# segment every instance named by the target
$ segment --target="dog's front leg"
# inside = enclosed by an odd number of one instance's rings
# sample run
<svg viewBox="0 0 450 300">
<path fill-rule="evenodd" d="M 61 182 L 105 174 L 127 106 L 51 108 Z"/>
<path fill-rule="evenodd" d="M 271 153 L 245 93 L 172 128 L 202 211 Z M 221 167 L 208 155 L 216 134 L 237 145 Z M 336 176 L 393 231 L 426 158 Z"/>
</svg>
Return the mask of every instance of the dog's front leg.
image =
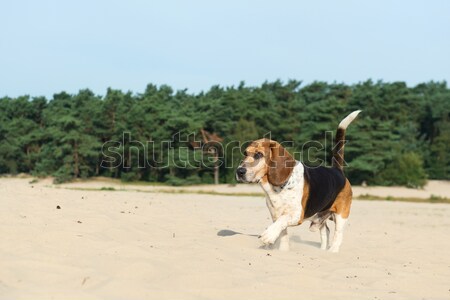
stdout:
<svg viewBox="0 0 450 300">
<path fill-rule="evenodd" d="M 287 235 L 287 231 L 284 230 L 286 230 L 288 226 L 296 225 L 298 224 L 299 216 L 298 217 L 293 215 L 282 215 L 264 231 L 260 238 L 260 240 L 264 243 L 262 244 L 269 245 L 275 243 L 275 242 L 283 231 L 285 231 L 285 236 L 283 233 L 283 239 L 288 238 Z"/>
<path fill-rule="evenodd" d="M 290 246 L 289 245 L 289 238 L 287 230 L 287 228 L 280 233 L 279 240 L 279 250 L 284 251 L 289 251 Z"/>
</svg>

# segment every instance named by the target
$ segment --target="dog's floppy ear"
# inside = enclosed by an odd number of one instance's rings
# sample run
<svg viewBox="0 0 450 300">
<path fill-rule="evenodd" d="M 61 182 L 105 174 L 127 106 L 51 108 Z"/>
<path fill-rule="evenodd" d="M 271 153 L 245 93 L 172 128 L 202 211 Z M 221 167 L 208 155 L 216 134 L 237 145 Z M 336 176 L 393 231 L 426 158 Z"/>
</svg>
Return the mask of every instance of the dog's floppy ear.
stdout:
<svg viewBox="0 0 450 300">
<path fill-rule="evenodd" d="M 277 142 L 271 140 L 270 145 L 270 158 L 268 175 L 268 179 L 269 183 L 275 186 L 281 186 L 286 183 L 288 179 L 292 172 L 295 165 L 295 161 L 288 151 Z"/>
</svg>

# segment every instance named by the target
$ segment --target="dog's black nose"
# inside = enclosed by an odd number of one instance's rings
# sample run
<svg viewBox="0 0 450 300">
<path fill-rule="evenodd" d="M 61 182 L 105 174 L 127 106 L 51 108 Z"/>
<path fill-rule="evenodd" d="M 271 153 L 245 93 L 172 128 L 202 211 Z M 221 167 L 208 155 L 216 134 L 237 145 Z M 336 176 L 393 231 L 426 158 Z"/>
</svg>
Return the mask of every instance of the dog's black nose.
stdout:
<svg viewBox="0 0 450 300">
<path fill-rule="evenodd" d="M 241 176 L 245 175 L 246 171 L 246 168 L 240 167 L 239 167 L 236 172 L 237 172 L 238 177 L 243 177 Z"/>
</svg>

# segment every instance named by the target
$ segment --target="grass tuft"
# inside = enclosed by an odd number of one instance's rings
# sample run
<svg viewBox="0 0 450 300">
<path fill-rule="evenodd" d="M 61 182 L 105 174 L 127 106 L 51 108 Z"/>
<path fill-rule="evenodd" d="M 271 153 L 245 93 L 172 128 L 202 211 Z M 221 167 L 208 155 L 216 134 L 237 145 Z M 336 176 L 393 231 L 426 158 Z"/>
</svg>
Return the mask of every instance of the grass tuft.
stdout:
<svg viewBox="0 0 450 300">
<path fill-rule="evenodd" d="M 113 187 L 101 187 L 100 190 L 105 191 L 114 191 L 117 190 Z"/>
</svg>

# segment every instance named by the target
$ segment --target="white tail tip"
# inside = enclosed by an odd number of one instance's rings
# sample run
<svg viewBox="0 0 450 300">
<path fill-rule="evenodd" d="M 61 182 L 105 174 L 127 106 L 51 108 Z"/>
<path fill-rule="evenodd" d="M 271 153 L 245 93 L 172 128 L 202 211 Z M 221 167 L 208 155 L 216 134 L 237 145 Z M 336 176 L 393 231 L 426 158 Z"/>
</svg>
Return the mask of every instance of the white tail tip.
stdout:
<svg viewBox="0 0 450 300">
<path fill-rule="evenodd" d="M 344 129 L 346 129 L 350 123 L 354 120 L 361 111 L 362 110 L 358 110 L 351 113 L 346 117 L 339 123 L 339 128 Z"/>
</svg>

